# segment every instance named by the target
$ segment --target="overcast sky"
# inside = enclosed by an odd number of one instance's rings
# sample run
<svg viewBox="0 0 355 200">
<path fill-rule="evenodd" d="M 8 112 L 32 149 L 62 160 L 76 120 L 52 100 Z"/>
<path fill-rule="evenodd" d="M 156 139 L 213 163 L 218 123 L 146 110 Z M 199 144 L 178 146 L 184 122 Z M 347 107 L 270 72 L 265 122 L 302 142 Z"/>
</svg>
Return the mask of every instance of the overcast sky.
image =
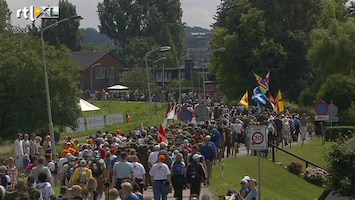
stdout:
<svg viewBox="0 0 355 200">
<path fill-rule="evenodd" d="M 183 13 L 183 22 L 186 22 L 188 26 L 199 26 L 205 28 L 210 28 L 210 25 L 214 22 L 213 17 L 216 13 L 217 7 L 220 3 L 220 0 L 181 0 L 182 7 Z M 81 22 L 81 27 L 85 28 L 92 27 L 98 29 L 97 27 L 99 23 L 98 16 L 96 11 L 98 2 L 100 2 L 103 0 L 68 0 L 76 6 L 77 13 L 84 18 Z M 16 18 L 16 10 L 31 6 L 37 6 L 58 5 L 58 0 L 6 0 L 12 13 L 12 21 L 13 25 L 17 25 L 24 26 L 30 23 L 30 20 L 20 19 Z"/>
</svg>

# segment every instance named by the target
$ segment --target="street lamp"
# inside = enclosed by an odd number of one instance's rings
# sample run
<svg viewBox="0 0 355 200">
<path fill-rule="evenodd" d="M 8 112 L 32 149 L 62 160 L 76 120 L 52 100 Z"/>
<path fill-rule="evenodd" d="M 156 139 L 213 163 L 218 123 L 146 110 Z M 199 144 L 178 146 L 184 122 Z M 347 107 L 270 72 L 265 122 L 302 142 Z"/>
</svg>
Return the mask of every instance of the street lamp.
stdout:
<svg viewBox="0 0 355 200">
<path fill-rule="evenodd" d="M 92 92 L 93 88 L 93 78 L 92 69 L 97 66 L 101 66 L 101 63 L 97 63 L 93 65 L 90 67 L 90 78 L 91 76 L 90 80 L 91 82 L 90 81 L 91 90 Z"/>
<path fill-rule="evenodd" d="M 149 72 L 148 63 L 147 59 L 150 54 L 157 51 L 163 52 L 170 51 L 171 47 L 169 46 L 163 46 L 153 49 L 145 54 L 145 61 L 146 69 L 147 79 L 148 95 L 150 106 L 150 112 L 152 116 L 152 99 L 150 94 L 151 92 L 150 87 L 149 76 Z"/>
<path fill-rule="evenodd" d="M 63 22 L 71 20 L 75 20 L 75 21 L 83 19 L 81 16 L 76 15 L 61 20 L 54 23 L 42 29 L 41 34 L 42 46 L 43 64 L 44 70 L 45 86 L 47 105 L 48 116 L 49 124 L 49 131 L 51 139 L 51 151 L 53 160 L 57 159 L 56 158 L 55 145 L 54 134 L 54 130 L 52 117 L 51 104 L 50 94 L 49 87 L 48 75 L 47 71 L 45 53 L 45 43 L 43 35 L 45 31 L 46 30 Z"/>
<path fill-rule="evenodd" d="M 205 80 L 205 66 L 202 67 L 203 84 L 203 100 L 206 101 L 206 95 Z M 205 55 L 210 55 L 215 52 L 220 52 L 225 51 L 225 48 L 223 47 L 221 48 L 215 49 L 209 52 L 205 53 L 202 57 L 203 59 Z"/>
</svg>

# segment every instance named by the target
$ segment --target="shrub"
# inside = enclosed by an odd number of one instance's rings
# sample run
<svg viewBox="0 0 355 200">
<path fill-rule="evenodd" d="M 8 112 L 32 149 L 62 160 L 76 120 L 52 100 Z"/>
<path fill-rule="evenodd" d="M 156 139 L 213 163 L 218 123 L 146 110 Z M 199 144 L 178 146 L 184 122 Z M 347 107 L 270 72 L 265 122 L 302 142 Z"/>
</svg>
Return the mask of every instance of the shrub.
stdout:
<svg viewBox="0 0 355 200">
<path fill-rule="evenodd" d="M 311 183 L 316 184 L 314 185 L 322 186 L 324 185 L 328 175 L 328 172 L 326 170 L 319 168 L 314 168 L 308 167 L 305 172 L 304 175 L 304 179 Z"/>
<path fill-rule="evenodd" d="M 293 160 L 290 164 L 289 166 L 288 164 L 288 170 L 292 173 L 298 175 L 300 175 L 302 172 L 302 163 L 294 161 Z"/>
</svg>

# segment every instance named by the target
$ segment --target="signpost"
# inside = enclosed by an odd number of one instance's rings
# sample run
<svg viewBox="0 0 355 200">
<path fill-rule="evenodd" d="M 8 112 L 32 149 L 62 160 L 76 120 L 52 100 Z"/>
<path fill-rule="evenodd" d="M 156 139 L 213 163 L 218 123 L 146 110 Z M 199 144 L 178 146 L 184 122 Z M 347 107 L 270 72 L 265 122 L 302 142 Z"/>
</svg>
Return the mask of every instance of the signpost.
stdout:
<svg viewBox="0 0 355 200">
<path fill-rule="evenodd" d="M 189 122 L 191 121 L 193 117 L 193 113 L 187 109 L 185 109 L 181 111 L 179 117 L 181 118 L 179 119 L 185 122 Z"/>
<path fill-rule="evenodd" d="M 210 117 L 208 109 L 206 106 L 207 105 L 199 105 L 194 109 L 195 113 L 196 122 L 202 122 L 209 121 L 210 119 Z"/>
<path fill-rule="evenodd" d="M 268 150 L 267 130 L 267 128 L 266 126 L 262 126 L 252 125 L 247 128 L 247 133 L 250 137 L 250 141 L 249 142 L 251 151 L 252 150 L 259 151 L 258 160 L 258 176 L 259 181 L 258 186 L 258 199 L 261 200 L 261 151 Z"/>
</svg>

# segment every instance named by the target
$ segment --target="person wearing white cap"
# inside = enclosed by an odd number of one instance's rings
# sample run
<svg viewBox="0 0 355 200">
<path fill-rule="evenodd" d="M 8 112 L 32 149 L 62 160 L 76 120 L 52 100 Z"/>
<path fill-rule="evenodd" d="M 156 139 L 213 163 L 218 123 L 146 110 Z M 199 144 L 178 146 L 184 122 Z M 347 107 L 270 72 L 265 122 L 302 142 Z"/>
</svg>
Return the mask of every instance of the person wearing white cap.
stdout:
<svg viewBox="0 0 355 200">
<path fill-rule="evenodd" d="M 251 178 L 247 176 L 245 176 L 242 180 L 242 181 L 244 185 L 246 181 L 247 182 L 245 187 L 248 187 L 249 191 L 244 198 L 242 195 L 243 192 L 241 189 L 242 192 L 238 191 L 234 191 L 234 194 L 227 200 L 252 200 L 257 199 L 258 193 L 258 191 L 256 187 L 257 183 L 257 181 L 256 180 Z"/>
<path fill-rule="evenodd" d="M 188 186 L 190 189 L 190 195 L 198 195 L 199 197 L 201 190 L 201 183 L 206 180 L 206 172 L 202 164 L 199 162 L 202 156 L 203 155 L 198 154 L 194 154 L 192 158 L 193 158 L 193 162 L 191 163 L 187 166 L 186 175 Z"/>
<path fill-rule="evenodd" d="M 154 151 L 150 153 L 149 157 L 148 158 L 148 163 L 150 167 L 157 162 L 160 150 L 160 145 L 155 145 L 154 147 Z"/>
<path fill-rule="evenodd" d="M 78 185 L 82 188 L 86 188 L 87 181 L 91 178 L 93 177 L 92 172 L 87 166 L 86 168 L 87 163 L 86 160 L 80 160 L 79 163 L 78 168 L 74 171 L 70 181 L 70 185 Z"/>
</svg>

